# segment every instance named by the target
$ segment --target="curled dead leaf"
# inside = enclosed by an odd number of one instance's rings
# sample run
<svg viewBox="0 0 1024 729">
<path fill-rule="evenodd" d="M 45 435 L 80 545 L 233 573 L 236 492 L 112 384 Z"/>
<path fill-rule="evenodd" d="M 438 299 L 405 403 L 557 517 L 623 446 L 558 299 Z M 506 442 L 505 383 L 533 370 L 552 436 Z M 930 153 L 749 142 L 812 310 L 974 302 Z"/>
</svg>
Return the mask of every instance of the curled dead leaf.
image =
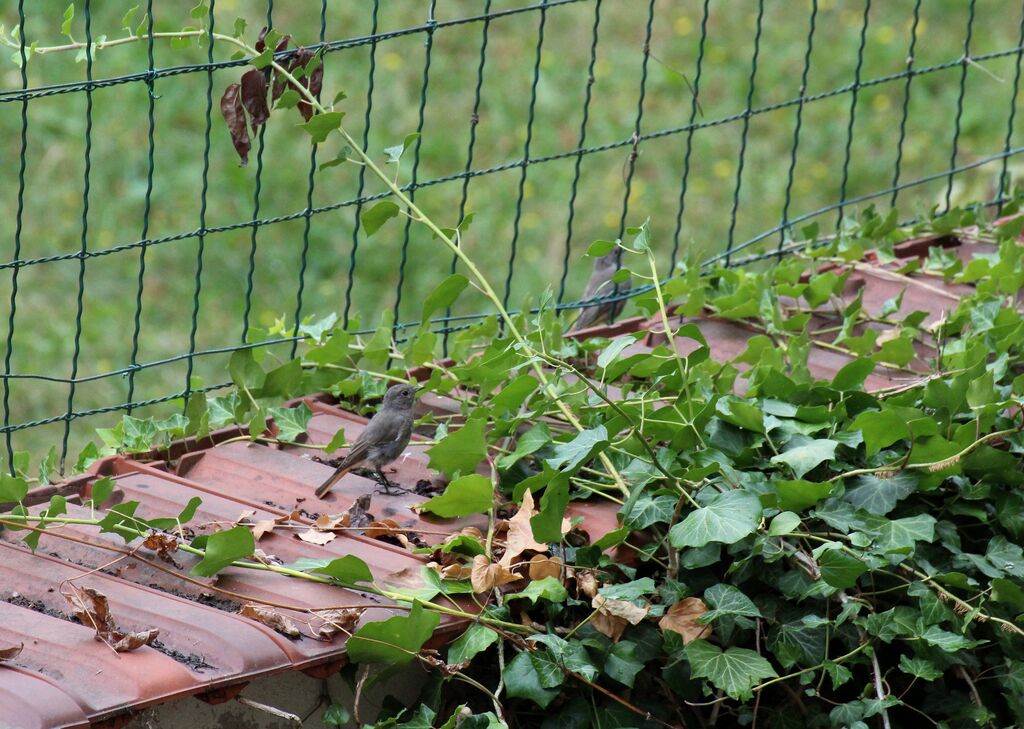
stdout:
<svg viewBox="0 0 1024 729">
<path fill-rule="evenodd" d="M 259 520 L 251 524 L 254 541 L 258 541 L 267 534 L 272 532 L 276 524 L 274 520 Z"/>
<path fill-rule="evenodd" d="M 332 541 L 336 538 L 336 534 L 332 532 L 325 532 L 314 529 L 310 529 L 296 534 L 299 539 L 306 542 L 323 546 Z"/>
<path fill-rule="evenodd" d="M 291 619 L 271 608 L 252 603 L 248 603 L 239 610 L 239 614 L 263 624 L 291 638 L 298 638 L 302 635 L 297 626 Z"/>
<path fill-rule="evenodd" d="M 145 548 L 157 553 L 157 556 L 161 559 L 169 562 L 173 561 L 170 555 L 178 550 L 178 543 L 177 539 L 166 534 L 160 533 L 152 533 L 144 540 L 143 545 Z"/>
<path fill-rule="evenodd" d="M 535 555 L 530 559 L 529 570 L 529 576 L 531 580 L 539 580 L 549 577 L 559 578 L 562 572 L 562 562 L 560 558 L 556 557 L 547 557 L 543 555 Z"/>
<path fill-rule="evenodd" d="M 628 623 L 625 619 L 599 612 L 596 612 L 591 619 L 590 623 L 594 628 L 606 636 L 614 642 L 617 642 L 621 637 Z"/>
<path fill-rule="evenodd" d="M 323 621 L 313 631 L 319 640 L 330 641 L 340 633 L 351 635 L 365 610 L 361 608 L 347 608 L 336 610 L 330 610 L 317 613 L 316 617 Z"/>
<path fill-rule="evenodd" d="M 712 625 L 699 623 L 698 619 L 706 613 L 708 608 L 701 599 L 694 597 L 688 597 L 670 606 L 659 622 L 659 627 L 664 631 L 674 631 L 682 636 L 684 645 L 698 639 L 704 639 L 710 636 L 712 629 Z"/>
<path fill-rule="evenodd" d="M 512 573 L 507 567 L 500 563 L 491 563 L 485 555 L 477 555 L 473 561 L 470 578 L 474 591 L 478 593 L 488 592 L 495 587 L 517 581 L 520 577 Z"/>
<path fill-rule="evenodd" d="M 639 624 L 647 615 L 650 609 L 649 605 L 640 607 L 631 602 L 627 601 L 608 598 L 602 595 L 597 595 L 591 601 L 592 606 L 601 613 L 621 618 L 633 625 Z"/>
<path fill-rule="evenodd" d="M 585 571 L 577 572 L 576 576 L 577 588 L 579 596 L 584 596 L 592 598 L 596 596 L 598 592 L 598 581 L 594 572 L 587 570 Z"/>
<path fill-rule="evenodd" d="M 339 515 L 334 516 L 323 514 L 318 517 L 314 523 L 314 528 L 324 531 L 331 530 L 339 527 L 344 528 L 349 526 L 350 516 L 347 512 Z"/>
<path fill-rule="evenodd" d="M 0 661 L 11 660 L 17 657 L 23 651 L 24 644 L 20 642 L 20 644 L 7 647 L 0 647 Z"/>
<path fill-rule="evenodd" d="M 95 639 L 105 643 L 117 652 L 127 652 L 149 644 L 159 636 L 159 628 L 133 632 L 120 630 L 117 626 L 110 612 L 107 597 L 102 593 L 92 588 L 81 588 L 72 583 L 68 583 L 69 593 L 61 592 L 72 608 L 73 614 L 82 624 L 95 630 Z"/>
<path fill-rule="evenodd" d="M 532 494 L 528 489 L 523 496 L 522 506 L 517 513 L 508 520 L 508 529 L 505 552 L 498 562 L 506 567 L 510 567 L 514 559 L 526 551 L 543 552 L 549 551 L 547 545 L 535 541 L 530 520 L 534 513 L 534 503 Z"/>
<path fill-rule="evenodd" d="M 364 533 L 368 538 L 379 538 L 383 536 L 396 536 L 403 535 L 403 532 L 408 531 L 404 529 L 393 519 L 382 519 L 384 520 L 371 522 Z"/>
<path fill-rule="evenodd" d="M 438 570 L 444 579 L 455 580 L 459 580 L 471 578 L 472 574 L 472 569 L 466 565 L 456 563 L 445 566 Z"/>
</svg>

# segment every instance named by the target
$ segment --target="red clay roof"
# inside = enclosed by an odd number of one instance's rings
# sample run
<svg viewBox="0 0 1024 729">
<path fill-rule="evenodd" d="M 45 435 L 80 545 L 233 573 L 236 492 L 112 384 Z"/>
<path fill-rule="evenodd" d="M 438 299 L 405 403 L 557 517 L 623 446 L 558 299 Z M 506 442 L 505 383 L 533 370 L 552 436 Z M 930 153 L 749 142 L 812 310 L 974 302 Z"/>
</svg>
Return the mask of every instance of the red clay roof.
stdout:
<svg viewBox="0 0 1024 729">
<path fill-rule="evenodd" d="M 321 676 L 338 669 L 344 660 L 344 641 L 293 640 L 236 613 L 247 595 L 282 605 L 281 611 L 301 623 L 309 619 L 305 609 L 361 604 L 380 600 L 341 588 L 249 570 L 228 568 L 213 580 L 187 577 L 195 559 L 182 551 L 173 555 L 180 567 L 160 563 L 163 569 L 112 553 L 103 545 L 124 547 L 120 538 L 88 526 L 67 525 L 59 530 L 71 539 L 44 534 L 34 555 L 21 546 L 22 532 L 0 531 L 0 644 L 25 644 L 19 657 L 0 665 L 0 716 L 6 726 L 46 728 L 120 725 L 131 710 L 189 695 L 229 697 L 254 677 L 298 668 Z M 80 499 L 98 476 L 111 475 L 118 486 L 111 501 L 138 500 L 140 517 L 178 513 L 194 495 L 203 499 L 194 523 L 234 523 L 243 511 L 255 510 L 254 519 L 270 519 L 299 511 L 307 523 L 321 513 L 336 514 L 348 508 L 357 497 L 373 490 L 375 483 L 352 473 L 343 478 L 323 502 L 312 491 L 332 470 L 308 457 L 308 451 L 236 442 L 214 445 L 207 439 L 175 445 L 176 473 L 161 461 L 145 463 L 118 455 L 95 463 L 89 475 L 30 493 L 31 503 L 44 503 L 55 490 L 68 495 L 70 516 L 89 516 Z M 421 566 L 424 560 L 394 545 L 346 532 L 324 546 L 306 543 L 278 530 L 260 539 L 259 548 L 290 563 L 300 557 L 331 558 L 353 553 L 363 559 L 378 578 Z M 933 322 L 970 288 L 944 282 L 940 277 L 918 276 L 909 286 L 883 270 L 857 269 L 847 283 L 844 299 L 851 299 L 863 287 L 865 308 L 873 313 L 905 287 L 904 311 L 924 310 Z M 60 585 L 73 578 L 108 595 L 111 611 L 124 629 L 160 628 L 158 643 L 118 655 L 93 637 L 93 630 L 70 620 Z M 378 519 L 391 518 L 433 543 L 468 524 L 486 528 L 484 517 L 445 521 L 421 515 L 409 508 L 425 498 L 412 493 L 398 496 L 375 495 L 369 509 Z M 326 443 L 341 426 L 351 443 L 365 425 L 365 419 L 315 398 L 307 398 L 314 415 L 307 430 L 312 443 Z M 730 359 L 743 351 L 753 332 L 741 323 L 697 318 L 715 359 Z M 583 528 L 594 540 L 617 526 L 613 502 L 573 502 L 572 513 L 583 517 Z M 649 333 L 632 347 L 645 351 L 664 342 L 660 322 L 634 318 L 572 336 L 610 336 L 646 329 Z M 423 448 L 415 443 L 396 465 L 395 481 L 409 488 L 432 477 Z M 809 369 L 819 378 L 830 379 L 850 358 L 827 348 L 813 347 Z M 909 374 L 878 368 L 867 383 L 869 390 L 907 382 Z M 435 411 L 459 412 L 455 402 L 431 396 L 428 406 Z M 923 255 L 930 240 L 901 246 L 903 255 Z M 385 607 L 366 611 L 363 621 L 388 617 L 390 611 Z M 460 627 L 446 618 L 438 635 L 442 640 Z M 959 247 L 962 256 L 982 249 L 981 244 Z M 238 431 L 226 431 L 213 438 L 222 440 Z"/>
</svg>

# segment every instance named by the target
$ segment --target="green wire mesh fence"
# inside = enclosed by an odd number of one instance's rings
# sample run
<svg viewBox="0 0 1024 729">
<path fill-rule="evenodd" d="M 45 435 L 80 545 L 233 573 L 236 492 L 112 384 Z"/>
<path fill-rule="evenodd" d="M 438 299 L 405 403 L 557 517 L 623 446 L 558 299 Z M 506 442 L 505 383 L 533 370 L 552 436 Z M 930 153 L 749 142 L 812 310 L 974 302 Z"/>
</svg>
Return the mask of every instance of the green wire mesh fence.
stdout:
<svg viewBox="0 0 1024 729">
<path fill-rule="evenodd" d="M 999 0 L 646 0 L 456 0 L 275 3 L 271 0 L 130 4 L 16 0 L 2 8 L 0 122 L 7 164 L 0 173 L 1 267 L 6 330 L 0 339 L 4 450 L 11 464 L 16 450 L 57 446 L 62 462 L 79 434 L 78 418 L 121 413 L 225 386 L 226 357 L 241 345 L 295 351 L 297 323 L 333 311 L 352 329 L 374 329 L 384 311 L 401 337 L 425 295 L 458 265 L 410 219 L 369 238 L 361 228 L 360 213 L 386 193 L 332 141 L 314 147 L 290 122 L 272 122 L 254 134 L 250 165 L 239 167 L 217 100 L 248 62 L 223 43 L 198 41 L 196 28 L 239 34 L 253 43 L 261 27 L 273 27 L 323 55 L 325 100 L 343 91 L 346 127 L 375 156 L 416 132 L 398 170 L 403 189 L 439 221 L 453 227 L 472 218 L 463 246 L 494 278 L 507 305 L 530 307 L 546 289 L 560 308 L 575 309 L 590 267 L 579 259 L 593 239 L 623 237 L 627 227 L 648 218 L 666 275 L 681 261 L 734 263 L 784 253 L 806 223 L 838 228 L 866 204 L 901 206 L 908 217 L 970 200 L 1002 200 L 1021 152 L 1014 137 L 1024 35 L 1024 7 Z M 431 325 L 444 335 L 491 312 L 470 294 Z"/>
</svg>

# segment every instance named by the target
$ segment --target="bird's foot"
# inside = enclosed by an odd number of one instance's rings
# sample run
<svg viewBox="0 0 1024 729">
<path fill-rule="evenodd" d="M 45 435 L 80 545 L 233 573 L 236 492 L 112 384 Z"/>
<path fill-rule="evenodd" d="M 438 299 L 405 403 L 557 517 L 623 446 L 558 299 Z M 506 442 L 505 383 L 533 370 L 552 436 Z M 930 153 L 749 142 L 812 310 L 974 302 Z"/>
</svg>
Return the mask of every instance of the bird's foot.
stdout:
<svg viewBox="0 0 1024 729">
<path fill-rule="evenodd" d="M 395 496 L 410 493 L 410 489 L 405 488 L 392 483 L 385 479 L 383 482 L 379 482 L 379 488 L 375 490 L 377 493 L 390 496 Z"/>
</svg>

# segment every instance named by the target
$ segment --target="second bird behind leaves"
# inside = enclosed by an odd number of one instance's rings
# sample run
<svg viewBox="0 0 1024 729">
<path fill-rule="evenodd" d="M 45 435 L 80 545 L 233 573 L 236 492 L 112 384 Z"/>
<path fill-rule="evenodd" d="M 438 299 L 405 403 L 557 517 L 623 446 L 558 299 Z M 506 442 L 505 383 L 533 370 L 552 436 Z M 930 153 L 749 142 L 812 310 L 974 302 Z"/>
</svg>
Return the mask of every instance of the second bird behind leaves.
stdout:
<svg viewBox="0 0 1024 729">
<path fill-rule="evenodd" d="M 322 498 L 338 480 L 354 468 L 364 463 L 372 466 L 387 494 L 392 494 L 391 485 L 381 468 L 397 459 L 407 447 L 411 437 L 414 419 L 413 409 L 418 388 L 408 384 L 397 384 L 389 388 L 384 397 L 381 407 L 352 445 L 348 454 L 337 467 L 335 471 L 315 492 L 318 498 Z"/>
<path fill-rule="evenodd" d="M 616 284 L 610 281 L 620 268 L 618 251 L 614 249 L 608 253 L 595 259 L 592 274 L 583 293 L 582 300 L 589 300 L 597 297 L 608 296 L 616 292 L 623 293 L 630 290 L 630 279 Z M 604 301 L 583 308 L 579 316 L 571 328 L 571 332 L 604 322 L 619 315 L 625 306 L 625 299 L 613 301 Z"/>
</svg>

